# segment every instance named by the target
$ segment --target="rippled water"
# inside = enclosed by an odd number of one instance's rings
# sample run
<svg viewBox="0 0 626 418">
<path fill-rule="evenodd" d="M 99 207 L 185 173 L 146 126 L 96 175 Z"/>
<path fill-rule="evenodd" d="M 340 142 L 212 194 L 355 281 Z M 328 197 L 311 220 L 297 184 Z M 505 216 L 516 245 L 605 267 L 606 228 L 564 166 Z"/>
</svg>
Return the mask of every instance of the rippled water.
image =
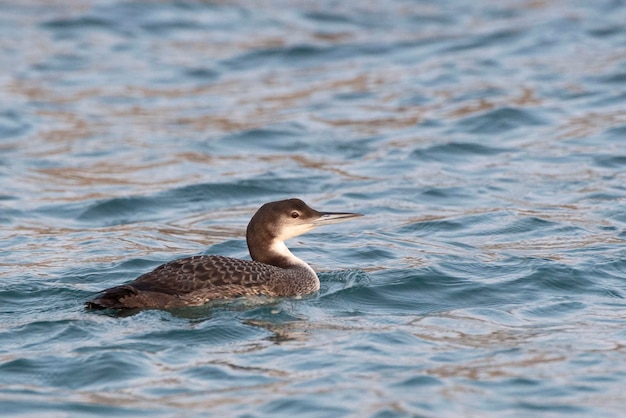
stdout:
<svg viewBox="0 0 626 418">
<path fill-rule="evenodd" d="M 622 1 L 267 1 L 25 1 L 0 3 L 0 394 L 1 414 L 49 416 L 373 416 L 621 416 L 626 404 L 626 302 L 626 4 Z M 82 304 L 99 290 L 125 282 L 165 261 L 201 252 L 247 258 L 243 235 L 248 218 L 263 202 L 296 196 L 321 210 L 361 211 L 366 217 L 291 240 L 292 251 L 321 271 L 322 290 L 303 300 L 237 301 L 172 312 L 148 311 L 124 318 L 85 312 Z"/>
</svg>

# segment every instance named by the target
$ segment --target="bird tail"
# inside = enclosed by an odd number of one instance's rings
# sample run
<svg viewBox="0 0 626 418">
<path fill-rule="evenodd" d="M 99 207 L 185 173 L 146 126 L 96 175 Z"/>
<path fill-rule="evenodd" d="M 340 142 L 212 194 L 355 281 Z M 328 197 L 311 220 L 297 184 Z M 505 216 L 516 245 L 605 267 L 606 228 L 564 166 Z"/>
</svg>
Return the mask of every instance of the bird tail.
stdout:
<svg viewBox="0 0 626 418">
<path fill-rule="evenodd" d="M 123 303 L 123 299 L 133 296 L 137 294 L 137 290 L 133 287 L 129 285 L 121 285 L 105 290 L 92 300 L 85 303 L 85 308 L 91 310 L 116 309 L 121 309 L 129 307 Z"/>
</svg>

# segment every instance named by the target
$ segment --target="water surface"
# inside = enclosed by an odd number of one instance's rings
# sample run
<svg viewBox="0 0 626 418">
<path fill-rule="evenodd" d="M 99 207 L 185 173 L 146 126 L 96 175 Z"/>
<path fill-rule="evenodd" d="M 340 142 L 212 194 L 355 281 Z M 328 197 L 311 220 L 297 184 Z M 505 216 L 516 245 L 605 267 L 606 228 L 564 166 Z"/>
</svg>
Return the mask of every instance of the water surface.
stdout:
<svg viewBox="0 0 626 418">
<path fill-rule="evenodd" d="M 623 1 L 371 1 L 362 3 L 323 1 L 72 1 L 0 2 L 0 402 L 8 416 L 374 416 L 621 416 L 625 402 L 626 182 L 626 6 Z M 124 283 L 168 260 L 196 253 L 248 257 L 243 235 L 249 218 L 263 202 L 298 196 L 320 210 L 362 212 L 367 217 L 290 240 L 293 251 L 320 272 L 322 291 L 305 299 L 245 300 L 171 312 L 147 311 L 126 318 L 86 312 L 82 304 L 101 289 Z"/>
</svg>

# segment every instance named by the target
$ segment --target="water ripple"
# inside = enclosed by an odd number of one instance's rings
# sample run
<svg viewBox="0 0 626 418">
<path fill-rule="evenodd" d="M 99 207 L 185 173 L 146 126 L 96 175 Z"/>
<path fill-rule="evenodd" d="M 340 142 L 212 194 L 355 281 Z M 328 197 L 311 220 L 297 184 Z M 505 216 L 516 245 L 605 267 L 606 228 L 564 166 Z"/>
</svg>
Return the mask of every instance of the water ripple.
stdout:
<svg viewBox="0 0 626 418">
<path fill-rule="evenodd" d="M 0 15 L 0 185 L 0 402 L 8 415 L 188 415 L 245 416 L 286 415 L 323 416 L 522 416 L 535 415 L 622 416 L 624 398 L 625 196 L 624 27 L 626 8 L 620 1 L 484 2 L 373 1 L 361 3 L 287 1 L 231 2 L 125 2 L 105 0 L 58 2 L 28 0 L 3 6 Z M 245 227 L 250 216 L 263 202 L 299 196 L 318 209 L 361 211 L 366 217 L 290 240 L 290 249 L 320 272 L 321 292 L 305 298 L 237 300 L 170 312 L 146 311 L 127 316 L 87 313 L 81 307 L 97 290 L 124 283 L 168 260 L 192 254 L 220 254 L 246 258 Z"/>
</svg>

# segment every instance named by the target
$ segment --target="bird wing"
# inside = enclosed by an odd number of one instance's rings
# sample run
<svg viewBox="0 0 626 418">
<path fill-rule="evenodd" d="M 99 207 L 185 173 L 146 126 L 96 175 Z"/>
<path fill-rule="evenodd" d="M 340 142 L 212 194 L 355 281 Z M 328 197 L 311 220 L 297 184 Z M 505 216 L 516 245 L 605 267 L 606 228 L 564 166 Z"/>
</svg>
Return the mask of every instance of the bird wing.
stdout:
<svg viewBox="0 0 626 418">
<path fill-rule="evenodd" d="M 209 295 L 213 294 L 223 297 L 234 297 L 249 294 L 257 294 L 261 288 L 266 291 L 273 281 L 283 276 L 283 270 L 274 266 L 258 262 L 213 255 L 202 255 L 175 260 L 162 265 L 152 271 L 141 276 L 129 284 L 138 290 L 162 293 L 173 295 L 180 295 L 201 292 Z"/>
</svg>

